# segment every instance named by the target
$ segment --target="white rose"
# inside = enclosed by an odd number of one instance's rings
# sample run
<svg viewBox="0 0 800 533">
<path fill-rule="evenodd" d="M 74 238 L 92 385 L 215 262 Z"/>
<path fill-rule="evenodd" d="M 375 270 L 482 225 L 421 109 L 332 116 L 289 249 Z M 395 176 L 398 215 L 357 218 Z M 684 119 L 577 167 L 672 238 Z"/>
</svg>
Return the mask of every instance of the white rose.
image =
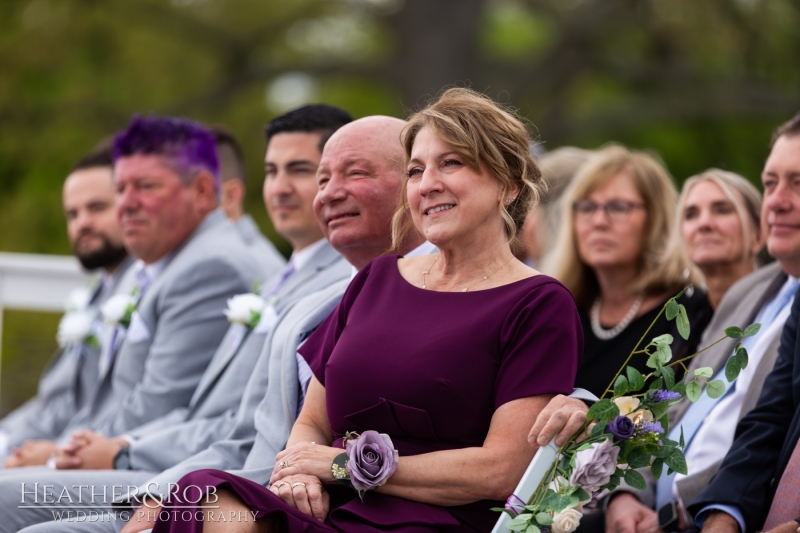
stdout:
<svg viewBox="0 0 800 533">
<path fill-rule="evenodd" d="M 84 311 L 74 311 L 68 313 L 63 316 L 58 326 L 57 339 L 59 344 L 62 348 L 68 345 L 80 343 L 86 340 L 92 334 L 93 318 L 92 313 Z"/>
<path fill-rule="evenodd" d="M 249 293 L 235 296 L 227 301 L 228 306 L 225 311 L 225 315 L 231 323 L 241 324 L 246 326 L 250 326 L 255 314 L 259 316 L 265 304 L 263 298 L 255 294 Z"/>
<path fill-rule="evenodd" d="M 613 400 L 619 409 L 620 415 L 625 416 L 632 412 L 639 406 L 640 402 L 638 398 L 628 396 L 620 397 Z"/>
<path fill-rule="evenodd" d="M 120 322 L 126 314 L 129 307 L 135 303 L 131 296 L 124 294 L 119 294 L 111 297 L 101 306 L 101 313 L 105 323 L 113 326 L 119 324 Z"/>
<path fill-rule="evenodd" d="M 88 307 L 91 297 L 91 293 L 88 288 L 83 287 L 72 290 L 69 295 L 64 309 L 68 312 L 73 311 L 80 311 L 85 309 Z"/>
<path fill-rule="evenodd" d="M 575 509 L 567 509 L 555 514 L 553 518 L 552 531 L 554 533 L 573 533 L 578 528 L 582 514 L 581 512 Z"/>
</svg>

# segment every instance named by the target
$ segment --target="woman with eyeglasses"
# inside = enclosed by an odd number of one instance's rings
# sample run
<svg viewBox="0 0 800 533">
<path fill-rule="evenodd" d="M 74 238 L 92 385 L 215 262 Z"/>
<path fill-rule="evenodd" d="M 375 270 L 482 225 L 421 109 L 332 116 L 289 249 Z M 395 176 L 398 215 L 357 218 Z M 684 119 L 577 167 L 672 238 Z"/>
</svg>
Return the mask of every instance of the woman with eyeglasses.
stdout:
<svg viewBox="0 0 800 533">
<path fill-rule="evenodd" d="M 580 170 L 562 198 L 563 220 L 555 247 L 542 270 L 563 282 L 572 293 L 579 309 L 585 337 L 584 355 L 575 383 L 601 397 L 617 372 L 669 298 L 691 285 L 679 301 L 686 307 L 691 325 L 691 334 L 688 341 L 680 337 L 674 321 L 668 322 L 663 315 L 647 334 L 644 344 L 658 335 L 669 333 L 675 338 L 672 347 L 674 359 L 694 353 L 702 333 L 713 313 L 704 292 L 693 284 L 700 280 L 683 247 L 673 237 L 677 192 L 665 168 L 650 155 L 614 145 L 603 148 Z M 648 356 L 642 353 L 634 356 L 630 363 L 644 373 Z M 676 369 L 676 379 L 680 379 L 680 369 Z"/>
</svg>

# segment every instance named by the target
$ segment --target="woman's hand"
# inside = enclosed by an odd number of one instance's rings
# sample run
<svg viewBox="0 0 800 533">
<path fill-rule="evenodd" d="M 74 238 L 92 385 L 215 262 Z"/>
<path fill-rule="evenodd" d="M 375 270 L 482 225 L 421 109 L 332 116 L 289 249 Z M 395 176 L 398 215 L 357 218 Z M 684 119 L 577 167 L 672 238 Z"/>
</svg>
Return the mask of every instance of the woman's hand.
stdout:
<svg viewBox="0 0 800 533">
<path fill-rule="evenodd" d="M 289 505 L 323 523 L 330 509 L 330 496 L 324 489 L 320 480 L 314 476 L 302 474 L 287 475 L 279 481 L 270 484 L 270 490 Z"/>
<path fill-rule="evenodd" d="M 343 449 L 320 445 L 310 442 L 301 442 L 277 454 L 276 462 L 270 484 L 274 484 L 290 476 L 301 474 L 314 476 L 323 483 L 335 483 L 331 470 L 331 466 L 335 457 L 342 453 Z"/>
</svg>

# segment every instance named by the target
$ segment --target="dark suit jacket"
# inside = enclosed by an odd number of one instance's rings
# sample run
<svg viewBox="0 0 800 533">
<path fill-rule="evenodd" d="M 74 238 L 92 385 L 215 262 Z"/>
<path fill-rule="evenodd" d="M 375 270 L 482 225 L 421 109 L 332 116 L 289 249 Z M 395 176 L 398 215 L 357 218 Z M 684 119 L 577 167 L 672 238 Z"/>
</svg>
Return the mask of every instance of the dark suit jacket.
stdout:
<svg viewBox="0 0 800 533">
<path fill-rule="evenodd" d="M 725 458 L 719 471 L 710 484 L 689 507 L 689 512 L 694 515 L 707 505 L 720 504 L 736 506 L 743 515 L 748 531 L 757 531 L 763 526 L 780 478 L 800 437 L 800 334 L 800 297 L 796 297 L 782 334 L 778 358 L 774 368 L 767 378 L 756 406 L 737 426 L 734 443 Z"/>
</svg>

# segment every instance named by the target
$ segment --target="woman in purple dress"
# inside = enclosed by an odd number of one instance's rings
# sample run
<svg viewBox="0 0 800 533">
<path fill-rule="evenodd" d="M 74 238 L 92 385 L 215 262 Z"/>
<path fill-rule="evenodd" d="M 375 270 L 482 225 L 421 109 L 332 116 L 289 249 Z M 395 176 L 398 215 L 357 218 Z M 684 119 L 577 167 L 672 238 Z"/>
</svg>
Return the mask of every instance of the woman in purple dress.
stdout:
<svg viewBox="0 0 800 533">
<path fill-rule="evenodd" d="M 267 487 L 221 471 L 203 470 L 185 476 L 178 486 L 217 487 L 212 508 L 198 513 L 180 489 L 174 491 L 169 505 L 187 510 L 157 524 L 153 533 L 214 531 L 421 532 L 489 531 L 499 515 L 489 509 L 500 506 L 512 492 L 534 454 L 525 438 L 537 415 L 553 395 L 571 392 L 582 352 L 583 334 L 574 301 L 562 284 L 525 266 L 511 253 L 516 233 L 536 200 L 542 175 L 528 151 L 528 134 L 521 122 L 484 96 L 467 89 L 451 89 L 411 119 L 402 138 L 408 160 L 404 199 L 394 219 L 394 242 L 415 228 L 440 249 L 440 254 L 411 258 L 388 255 L 375 260 L 358 272 L 339 305 L 299 350 L 314 372 L 302 410 Z M 234 524 L 215 520 L 219 515 L 240 517 Z"/>
</svg>

